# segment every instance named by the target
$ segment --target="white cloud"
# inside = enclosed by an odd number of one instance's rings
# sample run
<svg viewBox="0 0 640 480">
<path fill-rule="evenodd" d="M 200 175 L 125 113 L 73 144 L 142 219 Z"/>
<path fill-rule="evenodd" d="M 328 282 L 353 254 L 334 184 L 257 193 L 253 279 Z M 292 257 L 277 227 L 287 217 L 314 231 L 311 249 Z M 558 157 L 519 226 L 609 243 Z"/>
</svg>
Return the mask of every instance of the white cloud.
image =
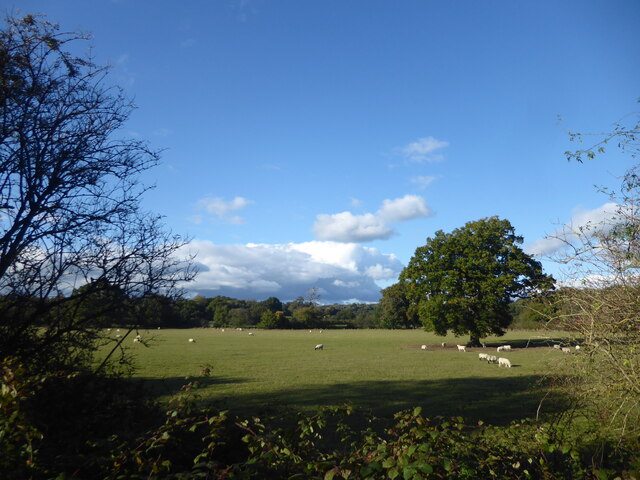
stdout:
<svg viewBox="0 0 640 480">
<path fill-rule="evenodd" d="M 542 256 L 548 256 L 559 252 L 567 246 L 568 242 L 575 242 L 577 238 L 576 232 L 583 230 L 588 230 L 592 232 L 599 231 L 607 231 L 612 227 L 620 210 L 621 206 L 615 203 L 607 203 L 595 209 L 589 210 L 577 210 L 568 223 L 544 238 L 539 239 L 526 246 L 525 250 L 531 255 Z"/>
<path fill-rule="evenodd" d="M 395 255 L 382 253 L 377 249 L 354 244 L 315 241 L 302 243 L 276 244 L 217 245 L 209 241 L 195 240 L 188 245 L 189 250 L 197 253 L 196 261 L 200 272 L 194 281 L 185 287 L 190 293 L 211 296 L 221 295 L 258 300 L 274 295 L 284 301 L 304 296 L 309 288 L 318 287 L 322 302 L 339 303 L 354 299 L 364 302 L 378 301 L 380 288 L 375 280 L 395 280 L 403 267 Z"/>
<path fill-rule="evenodd" d="M 432 176 L 416 176 L 411 178 L 411 183 L 417 184 L 421 189 L 425 188 L 435 181 L 436 177 Z"/>
<path fill-rule="evenodd" d="M 401 153 L 409 160 L 415 162 L 435 162 L 440 161 L 444 158 L 441 154 L 435 153 L 439 150 L 448 146 L 449 142 L 438 140 L 434 137 L 428 136 L 429 137 L 424 137 L 408 144 L 400 149 Z"/>
<path fill-rule="evenodd" d="M 230 201 L 225 201 L 224 199 L 216 197 L 214 198 L 207 197 L 202 199 L 197 202 L 197 208 L 201 209 L 221 219 L 226 219 L 228 222 L 236 224 L 241 224 L 245 221 L 243 217 L 231 214 L 243 209 L 254 202 L 243 197 L 237 196 Z"/>
<path fill-rule="evenodd" d="M 393 229 L 385 225 L 383 220 L 370 213 L 362 215 L 354 215 L 349 212 L 342 212 L 340 213 L 331 215 L 327 214 L 321 214 L 317 215 L 313 230 L 317 238 L 321 240 L 330 240 L 342 242 L 365 242 L 380 239 L 388 239 L 393 233 Z"/>
<path fill-rule="evenodd" d="M 428 217 L 434 214 L 423 198 L 415 195 L 406 195 L 401 198 L 384 200 L 380 209 L 374 214 L 370 213 L 355 215 L 347 211 L 335 214 L 317 214 L 313 230 L 318 239 L 342 242 L 353 242 L 360 243 L 370 241 L 390 238 L 396 232 L 387 224 L 406 221 L 411 219 Z"/>
<path fill-rule="evenodd" d="M 405 221 L 413 219 L 431 216 L 433 213 L 423 198 L 415 195 L 405 195 L 404 197 L 396 199 L 387 199 L 383 201 L 383 206 L 377 211 L 377 216 L 387 222 L 396 222 Z"/>
</svg>

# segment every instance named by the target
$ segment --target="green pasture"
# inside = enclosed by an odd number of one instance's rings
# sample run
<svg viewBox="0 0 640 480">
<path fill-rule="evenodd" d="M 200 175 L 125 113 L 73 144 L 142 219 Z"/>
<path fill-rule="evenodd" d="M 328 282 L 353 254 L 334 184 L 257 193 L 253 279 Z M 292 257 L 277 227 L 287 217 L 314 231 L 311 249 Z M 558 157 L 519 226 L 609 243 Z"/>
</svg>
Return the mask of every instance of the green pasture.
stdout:
<svg viewBox="0 0 640 480">
<path fill-rule="evenodd" d="M 203 369 L 209 367 L 212 375 L 203 379 L 202 399 L 246 415 L 286 408 L 302 410 L 348 402 L 367 409 L 378 415 L 387 415 L 406 408 L 421 406 L 426 416 L 456 415 L 498 423 L 526 417 L 535 417 L 541 400 L 548 392 L 538 384 L 546 374 L 562 367 L 566 355 L 550 347 L 562 334 L 552 332 L 514 331 L 504 336 L 484 339 L 487 348 L 469 349 L 464 353 L 457 350 L 456 343 L 464 344 L 467 338 L 439 337 L 420 330 L 336 330 L 288 331 L 252 330 L 253 334 L 228 328 L 224 331 L 217 329 L 162 330 L 140 332 L 149 346 L 133 342 L 133 336 L 126 340 L 137 367 L 135 377 L 143 379 L 164 399 L 178 391 L 180 386 L 200 375 Z M 514 368 L 501 368 L 478 359 L 479 351 L 509 358 Z M 562 407 L 561 398 L 550 393 L 546 397 L 540 409 L 541 414 L 549 414 Z M 505 343 L 513 345 L 513 351 L 497 353 L 495 347 Z M 314 350 L 314 345 L 324 344 L 324 350 Z"/>
</svg>

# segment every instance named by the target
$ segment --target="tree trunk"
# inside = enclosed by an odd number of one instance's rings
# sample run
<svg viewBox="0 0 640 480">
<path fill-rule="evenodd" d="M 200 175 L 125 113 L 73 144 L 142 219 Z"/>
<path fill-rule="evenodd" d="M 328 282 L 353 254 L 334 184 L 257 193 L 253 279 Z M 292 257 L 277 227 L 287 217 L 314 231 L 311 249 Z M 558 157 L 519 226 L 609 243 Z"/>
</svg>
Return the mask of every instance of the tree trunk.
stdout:
<svg viewBox="0 0 640 480">
<path fill-rule="evenodd" d="M 470 339 L 467 345 L 467 346 L 472 347 L 481 347 L 482 344 L 481 344 L 479 336 L 472 334 L 470 334 Z"/>
</svg>

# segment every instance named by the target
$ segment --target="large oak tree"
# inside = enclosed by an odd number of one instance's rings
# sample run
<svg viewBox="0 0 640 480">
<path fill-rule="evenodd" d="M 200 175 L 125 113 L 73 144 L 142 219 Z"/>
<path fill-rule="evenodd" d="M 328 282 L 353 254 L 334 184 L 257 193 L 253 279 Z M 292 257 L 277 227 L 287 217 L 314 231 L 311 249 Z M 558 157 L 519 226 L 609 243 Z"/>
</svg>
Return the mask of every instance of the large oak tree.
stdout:
<svg viewBox="0 0 640 480">
<path fill-rule="evenodd" d="M 509 305 L 515 298 L 528 296 L 553 288 L 554 279 L 543 273 L 541 264 L 521 250 L 522 237 L 516 235 L 514 229 L 508 220 L 491 217 L 470 222 L 450 233 L 439 231 L 422 246 L 418 248 L 400 277 L 412 305 L 416 309 L 425 329 L 445 336 L 449 330 L 458 335 L 470 334 L 470 345 L 479 345 L 479 339 L 491 334 L 502 335 L 512 320 Z"/>
</svg>

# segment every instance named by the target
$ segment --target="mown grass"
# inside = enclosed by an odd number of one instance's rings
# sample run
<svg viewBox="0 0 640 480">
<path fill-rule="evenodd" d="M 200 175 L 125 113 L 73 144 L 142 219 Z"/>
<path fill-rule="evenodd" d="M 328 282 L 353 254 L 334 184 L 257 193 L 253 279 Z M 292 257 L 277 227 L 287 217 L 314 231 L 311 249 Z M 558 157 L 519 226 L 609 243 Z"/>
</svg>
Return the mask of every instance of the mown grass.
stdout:
<svg viewBox="0 0 640 480">
<path fill-rule="evenodd" d="M 503 337 L 486 338 L 486 349 L 468 349 L 467 353 L 458 352 L 455 343 L 464 343 L 467 339 L 438 337 L 420 330 L 399 331 L 377 330 L 273 331 L 255 330 L 251 337 L 246 330 L 193 329 L 140 332 L 151 347 L 132 342 L 129 347 L 136 360 L 136 378 L 143 379 L 164 399 L 177 392 L 181 385 L 200 375 L 204 367 L 211 367 L 211 376 L 203 380 L 202 399 L 247 415 L 287 408 L 295 410 L 310 410 L 325 405 L 335 405 L 347 402 L 385 416 L 406 408 L 421 406 L 426 416 L 455 415 L 502 424 L 514 419 L 536 416 L 542 398 L 548 393 L 540 410 L 543 415 L 562 409 L 562 399 L 538 384 L 547 374 L 562 368 L 564 355 L 550 346 L 563 334 L 528 331 L 513 331 Z M 510 359 L 513 369 L 501 368 L 478 359 L 478 351 L 496 354 L 495 347 L 506 342 L 512 344 L 515 350 L 501 355 Z M 319 342 L 325 346 L 320 352 L 313 349 Z M 429 347 L 425 352 L 420 347 L 423 343 Z M 447 342 L 447 348 L 441 348 L 441 341 Z"/>
</svg>

